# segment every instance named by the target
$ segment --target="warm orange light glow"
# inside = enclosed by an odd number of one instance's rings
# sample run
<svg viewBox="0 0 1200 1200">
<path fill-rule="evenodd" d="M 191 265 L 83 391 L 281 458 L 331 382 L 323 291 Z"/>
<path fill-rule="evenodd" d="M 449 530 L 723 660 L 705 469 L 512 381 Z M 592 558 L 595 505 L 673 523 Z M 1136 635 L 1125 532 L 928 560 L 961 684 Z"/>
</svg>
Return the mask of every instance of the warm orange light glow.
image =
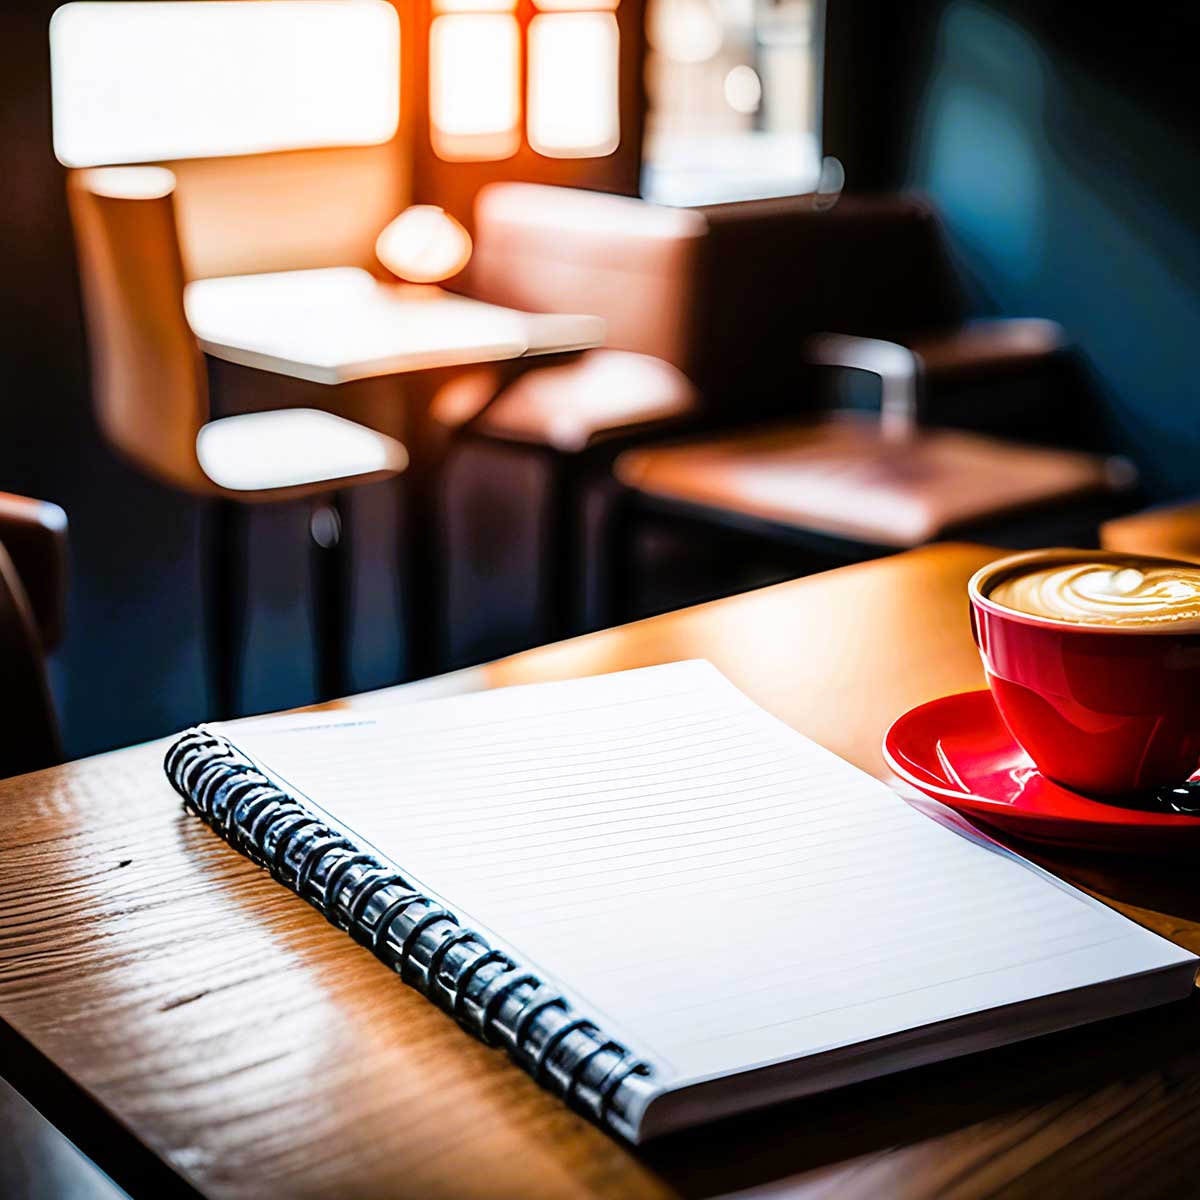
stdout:
<svg viewBox="0 0 1200 1200">
<path fill-rule="evenodd" d="M 519 27 L 514 16 L 498 14 L 458 13 L 436 17 L 430 28 L 430 103 L 431 137 L 435 154 L 446 160 L 493 160 L 512 156 L 519 146 Z"/>
<path fill-rule="evenodd" d="M 517 0 L 433 0 L 432 6 L 434 13 L 509 13 L 515 11 Z"/>
<path fill-rule="evenodd" d="M 556 158 L 597 157 L 612 153 L 619 145 L 618 84 L 619 33 L 614 15 L 603 12 L 548 13 L 536 16 L 529 26 L 529 86 L 528 139 L 534 151 Z"/>
<path fill-rule="evenodd" d="M 533 0 L 534 6 L 537 10 L 544 12 L 554 12 L 613 11 L 618 7 L 619 0 Z"/>
<path fill-rule="evenodd" d="M 380 233 L 375 246 L 377 257 L 392 272 L 400 278 L 415 283 L 434 283 L 447 279 L 462 270 L 469 260 L 472 248 L 471 237 L 459 221 L 439 207 L 430 205 L 414 205 L 405 210 Z"/>
</svg>

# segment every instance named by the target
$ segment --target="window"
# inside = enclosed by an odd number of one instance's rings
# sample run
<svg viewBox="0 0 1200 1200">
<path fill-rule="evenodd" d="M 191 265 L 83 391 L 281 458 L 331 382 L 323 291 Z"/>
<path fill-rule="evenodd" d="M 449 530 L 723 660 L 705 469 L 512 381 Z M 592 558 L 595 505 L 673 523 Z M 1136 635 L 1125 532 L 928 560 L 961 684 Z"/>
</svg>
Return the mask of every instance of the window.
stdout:
<svg viewBox="0 0 1200 1200">
<path fill-rule="evenodd" d="M 392 5 L 379 0 L 259 0 L 142 3 L 125 0 L 81 1 L 58 8 L 50 23 L 54 148 L 59 161 L 73 167 L 253 153 L 298 148 L 378 144 L 392 138 L 399 118 L 399 21 Z"/>
<path fill-rule="evenodd" d="M 519 116 L 520 30 L 515 15 L 511 11 L 484 11 L 470 12 L 449 11 L 436 15 L 430 27 L 430 105 L 431 135 L 435 152 L 448 161 L 503 159 L 514 154 L 520 143 Z M 446 0 L 439 9 L 458 1 Z"/>
<path fill-rule="evenodd" d="M 642 195 L 654 201 L 682 206 L 802 192 L 816 185 L 819 168 L 816 91 L 818 75 L 814 31 L 820 0 L 647 0 L 647 90 L 649 98 L 642 183 Z"/>
<path fill-rule="evenodd" d="M 618 89 L 619 35 L 615 14 L 616 0 L 533 0 L 536 11 L 524 33 L 516 15 L 516 0 L 434 0 L 434 17 L 430 27 L 430 135 L 435 153 L 446 161 L 486 161 L 512 157 L 525 141 L 536 153 L 555 158 L 598 157 L 613 153 L 619 142 Z M 523 61 L 526 84 L 523 98 L 521 80 Z"/>
</svg>

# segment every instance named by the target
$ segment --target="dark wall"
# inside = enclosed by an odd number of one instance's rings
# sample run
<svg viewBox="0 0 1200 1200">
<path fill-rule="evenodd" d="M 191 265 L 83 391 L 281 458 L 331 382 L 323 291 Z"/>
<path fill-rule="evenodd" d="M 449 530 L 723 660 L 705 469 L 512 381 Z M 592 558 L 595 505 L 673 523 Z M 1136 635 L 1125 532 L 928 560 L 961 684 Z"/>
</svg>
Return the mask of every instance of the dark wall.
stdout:
<svg viewBox="0 0 1200 1200">
<path fill-rule="evenodd" d="M 982 310 L 1014 315 L 1044 315 L 1060 320 L 1077 343 L 1097 394 L 1097 416 L 1110 443 L 1133 457 L 1143 472 L 1150 495 L 1164 498 L 1200 492 L 1200 203 L 1200 110 L 1194 86 L 1200 43 L 1200 7 L 1187 0 L 1145 6 L 1066 3 L 1062 0 L 913 0 L 872 22 L 862 21 L 864 5 L 843 3 L 843 11 L 826 77 L 832 106 L 829 150 L 846 158 L 850 186 L 907 186 L 929 192 L 943 212 L 960 261 Z M 856 70 L 852 77 L 834 78 L 838 57 Z"/>
</svg>

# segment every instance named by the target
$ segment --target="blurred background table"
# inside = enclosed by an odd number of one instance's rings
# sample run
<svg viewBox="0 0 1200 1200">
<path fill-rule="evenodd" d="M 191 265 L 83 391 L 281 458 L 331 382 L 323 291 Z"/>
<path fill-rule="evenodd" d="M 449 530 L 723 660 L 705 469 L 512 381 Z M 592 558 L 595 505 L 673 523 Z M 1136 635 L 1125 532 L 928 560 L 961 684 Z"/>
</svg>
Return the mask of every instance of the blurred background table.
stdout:
<svg viewBox="0 0 1200 1200">
<path fill-rule="evenodd" d="M 205 353 L 230 362 L 326 384 L 414 371 L 577 351 L 603 344 L 604 320 L 588 315 L 526 313 L 460 296 L 435 286 L 380 282 L 361 267 L 335 267 L 194 280 L 186 286 L 185 303 L 189 322 Z"/>
<path fill-rule="evenodd" d="M 188 322 L 206 355 L 255 370 L 328 385 L 388 377 L 403 385 L 402 429 L 410 460 L 402 485 L 405 498 L 401 553 L 405 562 L 404 603 L 408 676 L 420 678 L 437 670 L 443 618 L 439 581 L 442 567 L 436 549 L 441 441 L 430 410 L 435 394 L 454 367 L 521 360 L 549 361 L 603 344 L 605 320 L 586 314 L 525 312 L 461 296 L 435 286 L 382 282 L 362 268 L 346 266 L 198 279 L 187 284 L 185 302 Z"/>
<path fill-rule="evenodd" d="M 182 812 L 160 769 L 164 743 L 155 743 L 0 782 L 0 1067 L 6 1077 L 134 1195 L 503 1197 L 910 1196 L 1003 1194 L 1183 1194 L 1200 1170 L 1200 1027 L 1194 1005 L 1181 1005 L 845 1089 L 631 1150 L 575 1116 L 497 1052 L 478 1044 L 339 932 Z M 942 544 L 638 622 L 444 677 L 346 700 L 355 711 L 510 684 L 572 677 L 692 657 L 707 657 L 765 708 L 872 773 L 883 774 L 879 743 L 889 721 L 912 704 L 982 683 L 966 615 L 965 580 L 994 553 L 978 545 Z M 1175 941 L 1200 950 L 1200 907 L 1192 874 L 1177 866 L 1037 856 Z"/>
</svg>

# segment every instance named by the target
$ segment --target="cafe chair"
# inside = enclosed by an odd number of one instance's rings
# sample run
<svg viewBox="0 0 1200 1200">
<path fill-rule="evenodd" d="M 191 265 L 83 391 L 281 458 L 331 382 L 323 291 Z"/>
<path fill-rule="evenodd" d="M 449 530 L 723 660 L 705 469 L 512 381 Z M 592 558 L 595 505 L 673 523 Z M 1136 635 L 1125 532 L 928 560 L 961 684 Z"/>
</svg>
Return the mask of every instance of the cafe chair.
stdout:
<svg viewBox="0 0 1200 1200">
<path fill-rule="evenodd" d="M 494 184 L 480 192 L 476 212 L 476 254 L 461 286 L 480 298 L 517 308 L 598 313 L 609 323 L 606 349 L 585 353 L 570 370 L 528 373 L 506 387 L 498 371 L 481 371 L 447 389 L 442 407 L 446 424 L 460 429 L 459 449 L 451 461 L 447 496 L 451 610 L 464 639 L 453 657 L 465 662 L 608 622 L 613 541 L 620 542 L 617 495 L 601 481 L 616 454 L 636 443 L 693 428 L 743 426 L 858 398 L 842 384 L 878 372 L 878 346 L 884 339 L 899 347 L 903 369 L 920 376 L 924 421 L 1057 443 L 1078 427 L 1072 391 L 1062 383 L 1070 361 L 1061 327 L 1042 319 L 974 319 L 953 275 L 939 221 L 928 203 L 913 196 L 843 197 L 830 209 L 807 195 L 673 211 L 628 198 L 526 184 Z M 598 386 L 624 356 L 623 381 Z M 509 613 L 505 622 L 484 627 L 478 613 Z M 478 594 L 496 598 L 479 610 L 467 605 Z M 853 369 L 817 375 L 816 363 Z M 813 337 L 827 329 L 841 334 L 818 343 Z M 654 360 L 673 369 L 670 384 Z"/>
<path fill-rule="evenodd" d="M 0 661 L 3 665 L 4 686 L 0 696 L 0 778 L 57 764 L 63 759 L 58 724 L 46 671 L 46 657 L 60 644 L 63 635 L 67 568 L 67 517 L 56 504 L 0 492 Z"/>
<path fill-rule="evenodd" d="M 244 577 L 245 506 L 251 504 L 302 499 L 311 505 L 312 569 L 318 687 L 322 699 L 344 691 L 347 578 L 340 495 L 345 489 L 393 477 L 406 468 L 406 447 L 381 433 L 328 412 L 302 407 L 213 418 L 207 365 L 184 311 L 185 270 L 177 226 L 174 173 L 160 166 L 76 169 L 68 173 L 68 198 L 77 251 L 91 365 L 93 403 L 103 435 L 120 456 L 154 480 L 212 502 L 206 585 L 214 714 L 234 714 L 245 620 Z"/>
<path fill-rule="evenodd" d="M 628 491 L 623 534 L 615 544 L 613 620 L 638 607 L 630 586 L 641 518 L 664 518 L 690 528 L 693 542 L 723 530 L 735 535 L 729 541 L 773 546 L 778 571 L 794 575 L 875 557 L 950 537 L 1021 548 L 1043 544 L 1095 545 L 1101 520 L 1125 506 L 1136 475 L 1125 460 L 1031 444 L 966 431 L 918 424 L 921 367 L 913 351 L 893 343 L 857 339 L 858 366 L 870 364 L 883 377 L 881 414 L 838 411 L 676 443 L 631 449 L 617 458 L 613 472 Z M 809 353 L 835 361 L 846 356 L 838 338 L 819 339 Z M 737 590 L 732 571 L 711 586 L 716 590 Z M 700 597 L 674 597 L 676 604 Z"/>
<path fill-rule="evenodd" d="M 1200 501 L 1191 501 L 1159 506 L 1140 512 L 1118 517 L 1104 523 L 1101 528 L 1100 543 L 1104 549 L 1137 554 L 1143 554 L 1200 561 Z"/>
<path fill-rule="evenodd" d="M 879 397 L 874 343 L 892 342 L 910 353 L 901 370 L 914 366 L 921 378 L 920 419 L 927 424 L 995 433 L 1025 441 L 1076 445 L 1081 431 L 1081 398 L 1065 333 L 1056 322 L 1040 318 L 979 316 L 972 308 L 957 275 L 938 213 L 924 198 L 905 194 L 872 196 L 843 195 L 833 207 L 818 207 L 809 195 L 714 206 L 700 210 L 707 225 L 703 274 L 698 290 L 702 327 L 694 377 L 708 404 L 734 424 L 838 405 L 873 406 Z M 835 373 L 813 371 L 815 336 L 825 333 L 841 335 L 836 342 L 826 341 L 819 363 L 848 369 Z"/>
<path fill-rule="evenodd" d="M 692 307 L 705 223 L 696 213 L 581 190 L 521 183 L 496 183 L 481 189 L 475 205 L 475 250 L 467 273 L 456 285 L 473 297 L 512 309 L 548 314 L 586 312 L 605 319 L 605 345 L 551 365 L 523 370 L 513 378 L 500 369 L 478 368 L 448 383 L 435 400 L 434 414 L 455 438 L 445 469 L 443 500 L 446 521 L 448 626 L 452 631 L 451 662 L 477 661 L 595 625 L 594 597 L 607 591 L 597 575 L 608 562 L 597 550 L 606 525 L 611 461 L 617 452 L 641 438 L 685 427 L 697 413 L 699 396 L 689 376 L 694 351 Z"/>
</svg>

